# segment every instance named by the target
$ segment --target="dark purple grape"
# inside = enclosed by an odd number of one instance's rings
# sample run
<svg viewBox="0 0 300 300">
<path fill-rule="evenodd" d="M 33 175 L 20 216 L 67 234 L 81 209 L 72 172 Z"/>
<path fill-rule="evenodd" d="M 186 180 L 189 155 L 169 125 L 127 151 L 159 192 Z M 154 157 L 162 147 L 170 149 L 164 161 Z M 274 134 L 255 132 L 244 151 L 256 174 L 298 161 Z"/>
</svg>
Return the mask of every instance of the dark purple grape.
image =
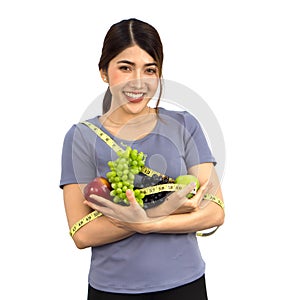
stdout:
<svg viewBox="0 0 300 300">
<path fill-rule="evenodd" d="M 140 173 L 136 175 L 135 174 L 134 186 L 139 189 L 153 186 L 161 184 L 165 184 L 169 182 L 169 180 L 170 180 L 168 176 L 162 176 L 155 174 L 151 177 Z M 162 203 L 165 199 L 169 192 L 160 192 L 148 195 L 146 195 L 143 199 L 144 206 L 144 210 L 158 205 Z"/>
</svg>

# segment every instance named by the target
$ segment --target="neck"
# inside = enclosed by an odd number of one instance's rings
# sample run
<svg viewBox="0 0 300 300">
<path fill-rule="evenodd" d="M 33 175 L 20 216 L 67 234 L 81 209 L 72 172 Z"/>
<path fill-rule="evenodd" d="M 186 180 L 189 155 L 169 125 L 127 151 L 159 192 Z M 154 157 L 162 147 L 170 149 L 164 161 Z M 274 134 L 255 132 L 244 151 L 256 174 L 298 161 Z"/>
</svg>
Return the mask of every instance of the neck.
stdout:
<svg viewBox="0 0 300 300">
<path fill-rule="evenodd" d="M 145 122 L 150 116 L 152 119 L 153 115 L 151 113 L 153 109 L 147 106 L 140 113 L 134 114 L 123 113 L 118 110 L 110 110 L 105 114 L 103 116 L 103 121 L 107 121 L 115 126 L 132 125 L 134 125 Z"/>
<path fill-rule="evenodd" d="M 144 113 L 136 114 L 126 118 L 117 118 L 119 117 L 116 111 L 110 113 L 110 111 L 100 117 L 100 121 L 109 132 L 115 136 L 127 140 L 137 140 L 145 136 L 151 132 L 157 123 L 158 118 L 155 109 L 146 107 L 148 108 Z"/>
</svg>

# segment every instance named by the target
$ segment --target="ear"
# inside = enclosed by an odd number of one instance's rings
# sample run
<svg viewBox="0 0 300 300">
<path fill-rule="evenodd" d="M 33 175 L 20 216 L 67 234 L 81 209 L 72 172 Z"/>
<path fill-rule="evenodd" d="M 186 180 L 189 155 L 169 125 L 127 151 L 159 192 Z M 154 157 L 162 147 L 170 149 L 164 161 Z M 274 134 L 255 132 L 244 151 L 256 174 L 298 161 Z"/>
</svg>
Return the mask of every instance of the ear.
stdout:
<svg viewBox="0 0 300 300">
<path fill-rule="evenodd" d="M 100 69 L 100 73 L 102 80 L 106 83 L 108 83 L 108 79 L 107 72 L 102 69 Z"/>
</svg>

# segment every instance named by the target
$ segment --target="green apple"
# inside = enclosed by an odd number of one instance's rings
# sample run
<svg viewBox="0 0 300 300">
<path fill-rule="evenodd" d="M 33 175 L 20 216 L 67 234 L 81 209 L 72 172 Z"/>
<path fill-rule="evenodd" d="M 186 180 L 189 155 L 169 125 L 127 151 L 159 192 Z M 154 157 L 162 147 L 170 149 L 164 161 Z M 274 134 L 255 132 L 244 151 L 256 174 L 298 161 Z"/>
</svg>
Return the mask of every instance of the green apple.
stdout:
<svg viewBox="0 0 300 300">
<path fill-rule="evenodd" d="M 195 191 L 193 191 L 187 195 L 187 198 L 191 198 L 195 195 L 197 190 L 199 189 L 200 185 L 199 181 L 197 177 L 193 175 L 188 174 L 186 175 L 182 175 L 178 176 L 175 180 L 175 183 L 178 184 L 187 185 L 195 181 L 196 185 Z"/>
</svg>

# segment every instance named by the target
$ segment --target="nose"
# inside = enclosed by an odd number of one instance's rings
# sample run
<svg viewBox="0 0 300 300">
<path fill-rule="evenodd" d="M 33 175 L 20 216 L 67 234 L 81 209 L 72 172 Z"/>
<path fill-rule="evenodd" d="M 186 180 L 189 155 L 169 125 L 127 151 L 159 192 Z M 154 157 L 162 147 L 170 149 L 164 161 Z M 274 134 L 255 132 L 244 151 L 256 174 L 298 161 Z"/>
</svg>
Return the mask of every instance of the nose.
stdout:
<svg viewBox="0 0 300 300">
<path fill-rule="evenodd" d="M 141 73 L 140 71 L 136 70 L 132 75 L 129 82 L 130 87 L 136 89 L 141 89 L 143 88 L 145 83 Z"/>
</svg>

